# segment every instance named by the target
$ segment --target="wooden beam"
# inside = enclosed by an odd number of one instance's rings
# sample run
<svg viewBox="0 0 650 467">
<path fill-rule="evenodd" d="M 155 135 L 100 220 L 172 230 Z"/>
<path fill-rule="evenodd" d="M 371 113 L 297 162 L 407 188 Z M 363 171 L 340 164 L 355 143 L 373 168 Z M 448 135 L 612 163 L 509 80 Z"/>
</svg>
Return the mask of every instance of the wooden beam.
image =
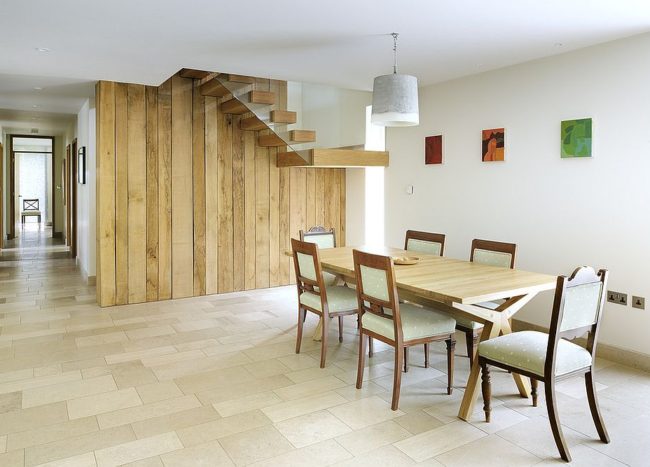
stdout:
<svg viewBox="0 0 650 467">
<path fill-rule="evenodd" d="M 312 149 L 312 167 L 361 167 L 380 166 L 387 167 L 389 162 L 389 156 L 387 151 L 364 151 L 333 149 Z"/>
<path fill-rule="evenodd" d="M 279 167 L 304 167 L 309 165 L 309 162 L 305 159 L 297 152 L 292 151 L 290 152 L 284 152 L 278 153 L 277 163 Z"/>
</svg>

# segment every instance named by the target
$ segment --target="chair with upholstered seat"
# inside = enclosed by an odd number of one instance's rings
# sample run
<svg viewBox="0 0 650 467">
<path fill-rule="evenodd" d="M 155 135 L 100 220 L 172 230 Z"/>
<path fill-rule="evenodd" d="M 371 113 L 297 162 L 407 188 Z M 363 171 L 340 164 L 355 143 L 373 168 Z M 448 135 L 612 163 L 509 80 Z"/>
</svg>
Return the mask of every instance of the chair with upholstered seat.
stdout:
<svg viewBox="0 0 650 467">
<path fill-rule="evenodd" d="M 395 348 L 394 382 L 391 407 L 393 411 L 398 409 L 404 351 L 405 347 L 438 341 L 447 341 L 448 373 L 447 393 L 451 395 L 453 384 L 453 363 L 455 343 L 454 335 L 456 323 L 454 319 L 442 313 L 405 303 L 399 303 L 396 286 L 394 266 L 390 257 L 371 254 L 353 250 L 354 264 L 357 285 L 356 289 L 360 319 L 360 336 L 358 370 L 356 387 L 361 390 L 365 365 L 366 342 L 370 338 L 377 339 Z"/>
<path fill-rule="evenodd" d="M 291 239 L 299 303 L 298 326 L 296 348 L 296 353 L 300 353 L 304 322 L 308 311 L 317 314 L 321 319 L 322 327 L 320 368 L 324 368 L 326 359 L 328 330 L 329 319 L 335 317 L 339 318 L 339 341 L 342 341 L 342 316 L 357 314 L 357 305 L 356 294 L 354 290 L 345 286 L 339 286 L 332 284 L 328 284 L 325 280 L 320 261 L 318 244 Z"/>
<path fill-rule="evenodd" d="M 41 220 L 41 213 L 39 205 L 39 199 L 22 199 L 23 203 L 21 214 L 21 223 L 24 224 L 27 217 L 37 217 L 38 222 L 40 226 Z"/>
<path fill-rule="evenodd" d="M 471 246 L 470 261 L 491 266 L 514 269 L 516 250 L 516 244 L 478 239 L 474 239 Z M 478 344 L 483 327 L 483 324 L 472 321 L 466 318 L 459 317 L 457 320 L 457 329 L 465 333 L 468 356 L 470 359 L 470 364 L 473 364 L 477 349 Z M 496 309 L 503 301 L 497 302 L 485 302 L 478 304 L 484 308 Z"/>
<path fill-rule="evenodd" d="M 332 248 L 336 247 L 336 235 L 335 228 L 327 229 L 320 225 L 311 227 L 308 231 L 299 230 L 300 240 L 312 243 L 316 243 L 321 249 L 326 248 Z"/>
<path fill-rule="evenodd" d="M 433 255 L 438 256 L 442 256 L 444 252 L 445 238 L 445 234 L 426 232 L 422 231 L 408 230 L 405 235 L 405 244 L 404 249 L 408 251 Z M 425 360 L 424 364 L 425 368 L 429 368 L 429 344 L 425 342 L 424 347 Z M 404 352 L 404 372 L 408 371 L 409 352 L 407 347 Z"/>
<path fill-rule="evenodd" d="M 609 438 L 597 402 L 594 378 L 594 362 L 596 345 L 606 291 L 608 274 L 607 270 L 601 270 L 597 273 L 591 267 L 583 267 L 575 270 L 569 279 L 564 276 L 558 277 L 549 334 L 532 331 L 517 332 L 481 342 L 478 349 L 478 360 L 482 370 L 482 387 L 486 422 L 490 421 L 490 402 L 491 394 L 489 366 L 496 366 L 529 377 L 531 381 L 533 405 L 537 407 L 537 382 L 542 381 L 545 386 L 545 393 L 548 415 L 556 444 L 563 460 L 570 462 L 571 458 L 559 422 L 555 393 L 555 382 L 581 374 L 585 375 L 586 388 L 591 414 L 601 441 L 609 444 Z M 588 333 L 586 348 L 569 341 Z"/>
</svg>

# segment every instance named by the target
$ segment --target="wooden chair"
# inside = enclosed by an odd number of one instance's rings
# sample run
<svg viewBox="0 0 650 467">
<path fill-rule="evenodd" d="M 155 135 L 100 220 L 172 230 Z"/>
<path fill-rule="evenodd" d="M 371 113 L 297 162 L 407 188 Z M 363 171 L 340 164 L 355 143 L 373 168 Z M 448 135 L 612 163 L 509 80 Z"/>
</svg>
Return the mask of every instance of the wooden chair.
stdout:
<svg viewBox="0 0 650 467">
<path fill-rule="evenodd" d="M 360 321 L 360 336 L 358 370 L 356 387 L 361 390 L 365 365 L 366 341 L 370 338 L 377 339 L 393 347 L 395 351 L 394 379 L 391 409 L 398 410 L 404 352 L 405 347 L 446 340 L 448 363 L 448 380 L 447 393 L 451 394 L 453 386 L 453 363 L 455 344 L 454 334 L 456 321 L 448 316 L 425 308 L 416 307 L 407 303 L 400 304 L 396 287 L 394 267 L 390 257 L 370 254 L 353 249 L 354 265 L 357 284 L 356 288 Z"/>
<path fill-rule="evenodd" d="M 329 318 L 338 317 L 339 327 L 339 342 L 342 342 L 343 316 L 357 314 L 357 303 L 355 291 L 345 286 L 328 285 L 325 281 L 320 262 L 318 244 L 300 241 L 296 239 L 291 240 L 299 302 L 298 326 L 296 348 L 296 353 L 300 353 L 304 322 L 308 311 L 317 314 L 322 320 L 321 354 L 320 367 L 324 368 L 326 359 Z"/>
<path fill-rule="evenodd" d="M 518 332 L 491 339 L 480 343 L 477 356 L 482 369 L 482 387 L 486 422 L 490 421 L 490 399 L 491 395 L 489 365 L 496 366 L 531 378 L 533 406 L 537 406 L 537 382 L 541 380 L 544 384 L 548 415 L 554 438 L 562 459 L 570 463 L 571 459 L 559 421 L 555 393 L 555 382 L 581 374 L 585 375 L 586 388 L 591 414 L 601 441 L 609 444 L 609 438 L 597 402 L 594 378 L 594 364 L 597 339 L 607 287 L 608 271 L 602 269 L 597 273 L 591 267 L 582 267 L 575 270 L 569 279 L 564 276 L 558 277 L 549 334 L 531 331 Z M 588 333 L 586 348 L 567 341 Z"/>
<path fill-rule="evenodd" d="M 22 202 L 21 221 L 24 225 L 26 217 L 37 217 L 39 225 L 41 222 L 41 212 L 39 206 L 39 199 L 23 199 Z"/>
<path fill-rule="evenodd" d="M 516 252 L 516 244 L 485 240 L 474 239 L 471 246 L 470 261 L 491 266 L 510 268 L 514 268 Z M 465 318 L 457 318 L 457 329 L 465 333 L 468 355 L 470 359 L 470 365 L 473 364 L 483 325 Z M 500 305 L 502 301 L 498 302 L 484 302 L 479 305 L 489 308 L 495 309 Z"/>
<path fill-rule="evenodd" d="M 328 230 L 321 226 L 314 226 L 305 232 L 303 230 L 299 230 L 300 240 L 312 243 L 316 243 L 321 249 L 326 248 L 332 248 L 336 247 L 336 236 L 334 227 Z"/>
<path fill-rule="evenodd" d="M 439 256 L 442 256 L 444 252 L 445 235 L 443 234 L 420 231 L 408 230 L 405 236 L 405 243 L 404 250 Z M 424 364 L 425 368 L 429 368 L 429 344 L 425 342 L 424 346 L 425 362 Z M 408 372 L 409 360 L 408 346 L 404 352 L 404 372 Z"/>
</svg>

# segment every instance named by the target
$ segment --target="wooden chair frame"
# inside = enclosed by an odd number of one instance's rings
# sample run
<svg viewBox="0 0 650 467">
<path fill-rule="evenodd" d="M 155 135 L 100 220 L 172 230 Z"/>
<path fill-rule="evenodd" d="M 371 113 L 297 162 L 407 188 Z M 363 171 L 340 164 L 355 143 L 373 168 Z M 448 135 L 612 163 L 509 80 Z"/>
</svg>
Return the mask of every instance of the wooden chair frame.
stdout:
<svg viewBox="0 0 650 467">
<path fill-rule="evenodd" d="M 510 254 L 511 256 L 510 268 L 513 269 L 515 264 L 516 252 L 517 245 L 513 243 L 500 242 L 496 241 L 477 239 L 473 239 L 471 245 L 470 262 L 474 262 L 474 256 L 475 250 L 479 249 L 503 253 Z M 482 328 L 474 329 L 460 325 L 457 325 L 457 329 L 465 333 L 467 350 L 470 361 L 470 366 L 472 365 L 476 356 L 477 349 L 480 338 L 482 332 Z"/>
<path fill-rule="evenodd" d="M 26 217 L 37 217 L 39 225 L 41 222 L 40 205 L 40 201 L 37 197 L 32 199 L 22 199 L 21 222 L 24 225 Z M 35 213 L 38 212 L 38 214 Z"/>
<path fill-rule="evenodd" d="M 318 247 L 315 243 L 306 242 L 295 239 L 291 239 L 298 297 L 298 322 L 297 331 L 296 354 L 300 353 L 303 331 L 303 327 L 307 311 L 314 313 L 320 317 L 322 323 L 321 352 L 320 367 L 324 369 L 326 359 L 329 318 L 337 317 L 339 326 L 339 342 L 343 341 L 343 316 L 357 314 L 357 308 L 335 312 L 329 312 L 327 297 L 327 292 L 323 276 Z M 300 253 L 311 256 L 314 262 L 314 269 L 317 280 L 315 281 L 306 277 L 301 274 L 298 258 L 298 253 Z M 319 296 L 321 301 L 321 311 L 300 303 L 300 297 L 303 292 L 310 292 Z"/>
<path fill-rule="evenodd" d="M 591 414 L 600 439 L 603 443 L 609 443 L 610 439 L 602 418 L 597 399 L 594 376 L 596 346 L 607 288 L 608 270 L 601 269 L 597 274 L 591 267 L 582 267 L 576 269 L 568 279 L 564 276 L 558 276 L 555 295 L 543 376 L 491 360 L 479 355 L 479 363 L 482 369 L 482 388 L 486 421 L 489 422 L 491 409 L 490 404 L 491 395 L 489 365 L 494 366 L 529 377 L 531 381 L 533 406 L 537 407 L 537 381 L 542 381 L 545 386 L 545 392 L 548 415 L 555 442 L 563 460 L 571 463 L 571 457 L 565 441 L 559 420 L 555 392 L 555 383 L 584 373 L 587 396 Z M 561 325 L 563 318 L 566 289 L 595 282 L 601 282 L 601 294 L 596 315 L 596 321 L 591 325 L 561 331 Z M 581 336 L 588 332 L 588 340 L 585 348 L 591 354 L 592 362 L 590 366 L 559 376 L 555 376 L 555 370 L 558 344 L 561 339 L 571 340 Z"/>
<path fill-rule="evenodd" d="M 448 380 L 447 393 L 451 394 L 453 389 L 455 340 L 454 333 L 450 333 L 405 341 L 403 337 L 400 309 L 396 285 L 394 266 L 390 257 L 365 253 L 358 250 L 353 250 L 354 264 L 356 278 L 360 328 L 359 356 L 356 387 L 361 390 L 363 381 L 363 375 L 365 367 L 366 341 L 370 339 L 377 339 L 395 348 L 394 380 L 391 407 L 392 411 L 398 409 L 401 384 L 402 367 L 404 358 L 404 349 L 416 345 L 445 340 L 447 344 L 448 370 Z M 364 290 L 360 266 L 365 266 L 386 271 L 389 300 L 385 301 L 366 294 Z M 393 321 L 394 329 L 394 340 L 378 334 L 363 327 L 363 315 L 368 312 Z M 385 313 L 384 308 L 390 309 L 392 314 Z"/>
</svg>

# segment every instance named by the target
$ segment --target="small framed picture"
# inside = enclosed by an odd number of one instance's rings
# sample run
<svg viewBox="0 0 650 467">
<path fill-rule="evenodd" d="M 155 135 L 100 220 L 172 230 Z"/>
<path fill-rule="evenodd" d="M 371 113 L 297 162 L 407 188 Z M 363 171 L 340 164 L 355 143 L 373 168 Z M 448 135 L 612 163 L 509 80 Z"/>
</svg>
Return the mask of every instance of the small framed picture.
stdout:
<svg viewBox="0 0 650 467">
<path fill-rule="evenodd" d="M 505 161 L 505 128 L 496 128 L 494 129 L 482 130 L 482 161 L 486 162 Z"/>
<path fill-rule="evenodd" d="M 86 184 L 86 146 L 82 146 L 78 149 L 77 158 L 77 166 L 78 184 Z"/>
<path fill-rule="evenodd" d="M 437 135 L 435 136 L 431 136 L 425 137 L 425 164 L 442 164 L 443 148 L 442 135 Z"/>
</svg>

